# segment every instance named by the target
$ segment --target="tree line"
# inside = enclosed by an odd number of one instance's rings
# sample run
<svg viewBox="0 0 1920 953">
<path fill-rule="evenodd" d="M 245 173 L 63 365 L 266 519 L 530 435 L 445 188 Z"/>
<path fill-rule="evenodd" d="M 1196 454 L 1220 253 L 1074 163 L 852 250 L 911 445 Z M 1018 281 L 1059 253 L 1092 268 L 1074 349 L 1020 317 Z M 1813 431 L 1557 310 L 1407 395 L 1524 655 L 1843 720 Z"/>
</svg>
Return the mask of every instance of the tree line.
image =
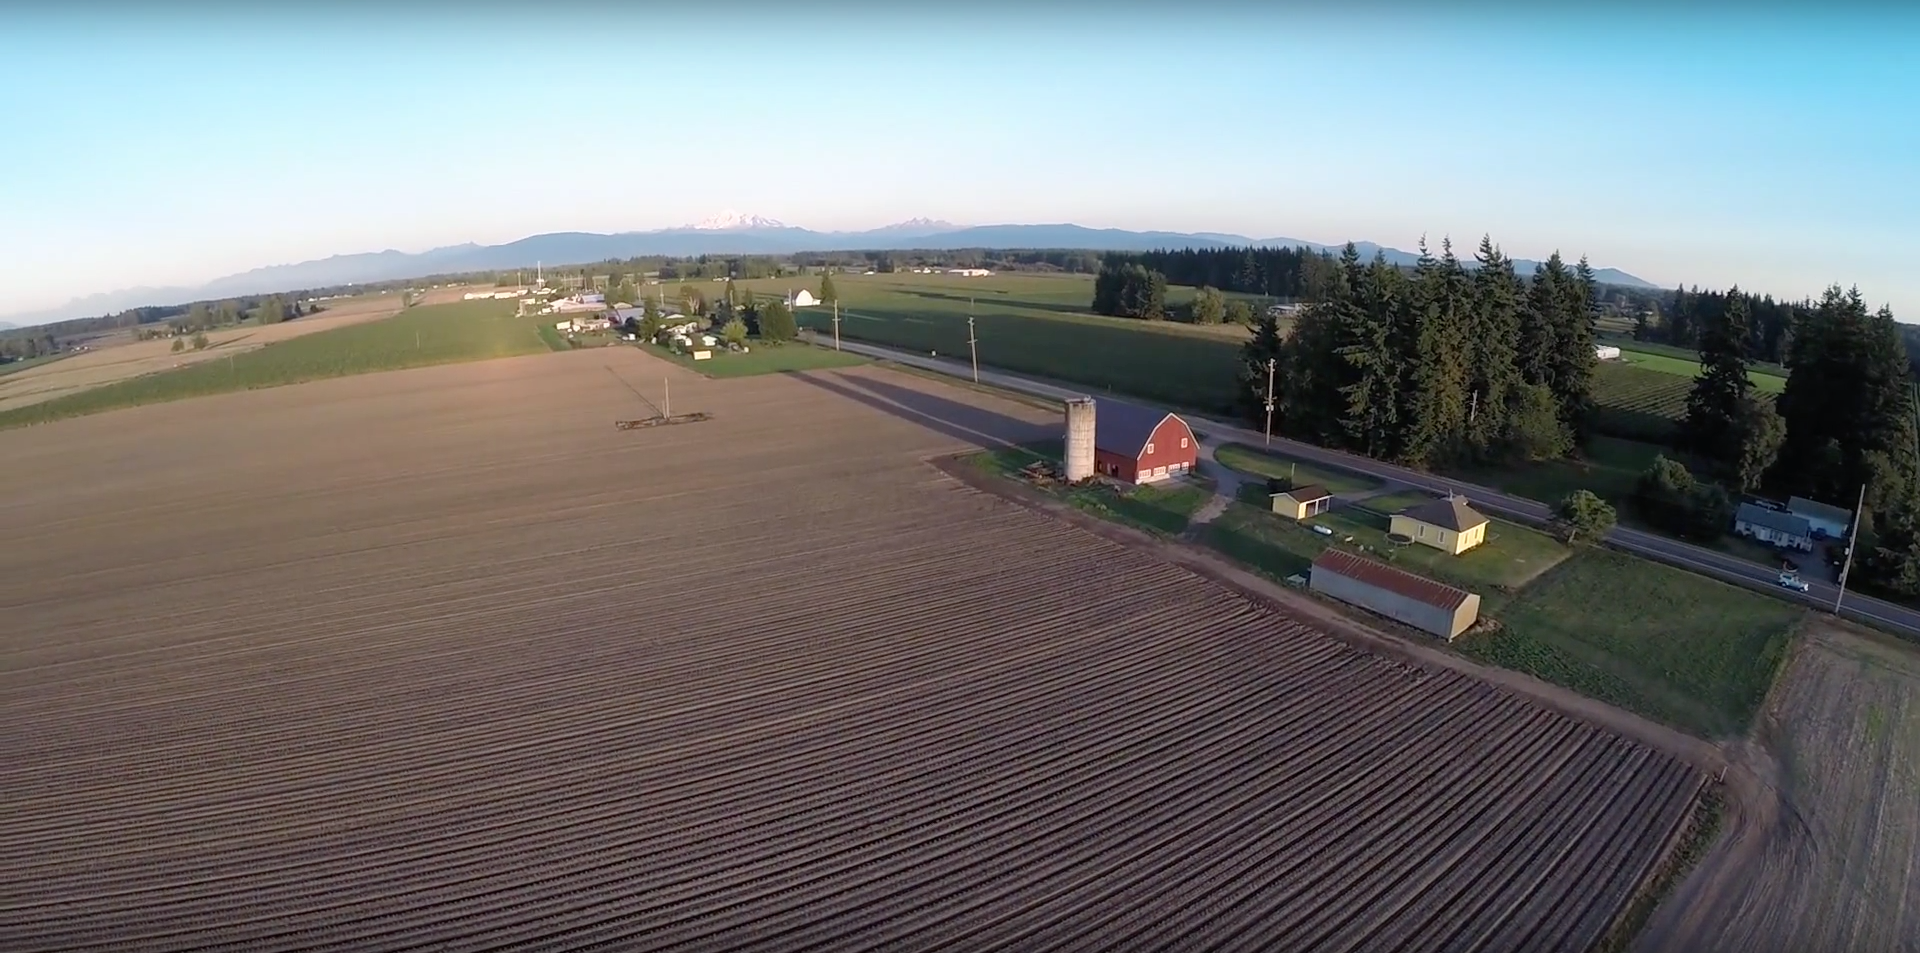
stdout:
<svg viewBox="0 0 1920 953">
<path fill-rule="evenodd" d="M 1510 259 L 1484 237 L 1470 269 L 1445 241 L 1437 257 L 1422 242 L 1419 261 L 1409 272 L 1393 267 L 1380 252 L 1364 264 L 1353 244 L 1345 246 L 1321 296 L 1302 310 L 1290 334 L 1282 334 L 1276 314 L 1261 315 L 1242 353 L 1242 403 L 1254 420 L 1264 419 L 1271 368 L 1275 430 L 1299 439 L 1418 467 L 1474 465 L 1564 457 L 1589 437 L 1594 368 L 1594 318 L 1597 284 L 1585 259 L 1569 268 L 1556 252 L 1530 279 L 1519 278 Z"/>
</svg>

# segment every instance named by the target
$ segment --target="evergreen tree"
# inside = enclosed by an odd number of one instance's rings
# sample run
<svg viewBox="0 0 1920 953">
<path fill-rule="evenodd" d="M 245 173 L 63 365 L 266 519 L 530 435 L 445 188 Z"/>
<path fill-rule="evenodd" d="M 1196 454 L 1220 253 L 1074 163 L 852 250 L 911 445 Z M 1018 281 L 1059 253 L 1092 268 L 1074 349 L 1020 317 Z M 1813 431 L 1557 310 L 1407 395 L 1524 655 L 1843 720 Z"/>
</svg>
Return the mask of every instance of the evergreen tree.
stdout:
<svg viewBox="0 0 1920 953">
<path fill-rule="evenodd" d="M 1268 360 L 1275 362 L 1272 376 L 1275 401 L 1279 404 L 1279 393 L 1285 380 L 1280 366 L 1285 357 L 1282 337 L 1276 316 L 1266 315 L 1259 319 L 1250 338 L 1241 346 L 1241 362 L 1240 375 L 1242 406 L 1248 418 L 1258 426 L 1264 426 L 1269 382 Z M 1280 409 L 1276 406 L 1275 417 L 1280 417 Z"/>
<path fill-rule="evenodd" d="M 1408 300 L 1401 312 L 1399 339 L 1406 384 L 1401 389 L 1399 458 L 1408 465 L 1425 466 L 1455 456 L 1465 428 L 1466 398 L 1469 386 L 1465 274 L 1448 241 L 1443 238 L 1443 257 L 1437 260 L 1431 255 L 1423 237 L 1412 280 L 1406 289 Z"/>
<path fill-rule="evenodd" d="M 1743 410 L 1752 392 L 1747 313 L 1742 299 L 1736 296 L 1731 304 L 1700 329 L 1698 351 L 1701 368 L 1692 387 L 1679 431 L 1682 445 L 1708 462 L 1723 475 L 1735 468 L 1744 455 L 1741 429 Z"/>
<path fill-rule="evenodd" d="M 1561 344 L 1559 336 L 1566 321 L 1560 311 L 1567 299 L 1565 286 L 1571 279 L 1556 251 L 1535 273 L 1527 284 L 1527 292 L 1519 313 L 1519 333 L 1517 365 L 1521 382 L 1554 387 L 1554 357 Z"/>
<path fill-rule="evenodd" d="M 1344 311 L 1337 353 L 1351 369 L 1351 378 L 1341 389 L 1345 402 L 1343 418 L 1350 445 L 1369 456 L 1385 457 L 1397 450 L 1401 357 L 1395 341 L 1400 274 L 1387 264 L 1382 251 L 1363 269 L 1358 264 L 1357 249 L 1350 242 L 1343 252 L 1342 261 L 1355 294 Z"/>
<path fill-rule="evenodd" d="M 831 272 L 822 274 L 818 297 L 821 302 L 830 303 L 837 301 L 837 291 L 832 280 Z"/>
<path fill-rule="evenodd" d="M 774 301 L 759 308 L 759 329 L 761 339 L 769 343 L 777 344 L 793 340 L 798 336 L 798 328 L 792 312 L 783 302 Z"/>
<path fill-rule="evenodd" d="M 1589 437 L 1593 398 L 1594 376 L 1597 366 L 1595 316 L 1598 288 L 1595 273 L 1583 255 L 1561 288 L 1563 300 L 1557 312 L 1560 322 L 1556 330 L 1556 349 L 1550 361 L 1550 382 L 1562 420 L 1576 444 L 1584 444 Z"/>
<path fill-rule="evenodd" d="M 1520 288 L 1511 262 L 1493 245 L 1489 236 L 1483 236 L 1476 258 L 1478 266 L 1471 279 L 1473 307 L 1469 322 L 1472 360 L 1468 402 L 1467 443 L 1482 459 L 1496 457 L 1507 426 L 1506 411 L 1512 392 L 1521 382 L 1516 360 L 1520 325 Z"/>
<path fill-rule="evenodd" d="M 1794 327 L 1788 381 L 1776 404 L 1786 427 L 1786 436 L 1769 480 L 1784 491 L 1848 506 L 1864 483 L 1868 508 L 1875 510 L 1907 498 L 1915 481 L 1916 433 L 1911 401 L 1910 366 L 1897 324 L 1887 309 L 1870 315 L 1857 290 L 1844 292 L 1835 285 Z"/>
</svg>

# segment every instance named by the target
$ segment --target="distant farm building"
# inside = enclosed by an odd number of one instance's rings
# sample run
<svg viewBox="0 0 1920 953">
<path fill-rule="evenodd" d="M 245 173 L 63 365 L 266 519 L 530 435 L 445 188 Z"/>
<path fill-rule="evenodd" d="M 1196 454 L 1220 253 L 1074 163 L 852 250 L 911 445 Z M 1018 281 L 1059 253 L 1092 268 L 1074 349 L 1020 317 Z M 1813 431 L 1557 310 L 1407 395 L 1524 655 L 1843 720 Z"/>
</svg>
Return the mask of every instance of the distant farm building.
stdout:
<svg viewBox="0 0 1920 953">
<path fill-rule="evenodd" d="M 1322 552 L 1313 562 L 1308 582 L 1311 589 L 1450 641 L 1472 626 L 1477 619 L 1480 602 L 1479 595 L 1343 551 L 1330 549 Z"/>
<path fill-rule="evenodd" d="M 1622 355 L 1622 351 L 1619 347 L 1610 345 L 1595 345 L 1595 354 L 1597 359 L 1603 361 L 1620 359 Z"/>
<path fill-rule="evenodd" d="M 1484 543 L 1489 519 L 1474 510 L 1462 498 L 1450 497 L 1421 504 L 1390 516 L 1389 533 L 1455 555 Z"/>
<path fill-rule="evenodd" d="M 1788 512 L 1806 521 L 1813 537 L 1843 537 L 1850 529 L 1854 516 L 1850 510 L 1797 496 L 1789 497 L 1787 508 Z"/>
<path fill-rule="evenodd" d="M 991 270 L 982 268 L 960 268 L 948 270 L 950 274 L 968 277 L 979 277 L 990 276 L 994 273 Z"/>
<path fill-rule="evenodd" d="M 1738 535 L 1780 547 L 1808 551 L 1812 549 L 1813 529 L 1808 520 L 1792 513 L 1772 510 L 1750 503 L 1743 503 L 1736 509 L 1734 531 Z"/>
<path fill-rule="evenodd" d="M 792 296 L 789 301 L 790 307 L 810 307 L 820 304 L 819 300 L 812 295 L 809 291 L 803 289 Z"/>
<path fill-rule="evenodd" d="M 1102 400 L 1094 402 L 1094 466 L 1097 473 L 1128 483 L 1147 483 L 1190 472 L 1197 465 L 1198 445 L 1189 425 L 1175 414 L 1119 402 Z"/>
<path fill-rule="evenodd" d="M 1292 519 L 1299 520 L 1322 514 L 1331 506 L 1333 495 L 1323 487 L 1310 484 L 1270 494 L 1272 512 Z"/>
</svg>

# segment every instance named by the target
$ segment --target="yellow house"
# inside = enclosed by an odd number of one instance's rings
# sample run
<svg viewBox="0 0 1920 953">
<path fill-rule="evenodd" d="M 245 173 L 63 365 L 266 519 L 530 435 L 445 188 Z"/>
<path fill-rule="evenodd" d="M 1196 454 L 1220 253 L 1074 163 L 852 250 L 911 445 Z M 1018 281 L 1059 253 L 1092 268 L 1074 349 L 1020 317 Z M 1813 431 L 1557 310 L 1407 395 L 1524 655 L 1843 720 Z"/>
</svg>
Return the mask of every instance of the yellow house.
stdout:
<svg viewBox="0 0 1920 953">
<path fill-rule="evenodd" d="M 1389 532 L 1456 556 L 1485 542 L 1488 519 L 1471 508 L 1462 498 L 1449 498 L 1420 504 L 1391 517 Z"/>
<path fill-rule="evenodd" d="M 1326 489 L 1317 485 L 1307 485 L 1271 494 L 1271 504 L 1272 512 L 1292 519 L 1299 520 L 1322 514 L 1330 507 L 1333 497 Z"/>
</svg>

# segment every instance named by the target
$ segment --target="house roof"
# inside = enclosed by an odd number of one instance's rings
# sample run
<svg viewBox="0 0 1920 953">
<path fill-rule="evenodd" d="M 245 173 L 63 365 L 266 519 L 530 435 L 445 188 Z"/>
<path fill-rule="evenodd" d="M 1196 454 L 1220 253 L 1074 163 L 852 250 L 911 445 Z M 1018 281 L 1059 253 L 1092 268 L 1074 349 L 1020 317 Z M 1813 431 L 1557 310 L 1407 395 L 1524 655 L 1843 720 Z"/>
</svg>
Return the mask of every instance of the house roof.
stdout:
<svg viewBox="0 0 1920 953">
<path fill-rule="evenodd" d="M 1176 416 L 1167 412 L 1110 400 L 1097 400 L 1095 408 L 1095 441 L 1097 449 L 1120 454 L 1136 459 L 1142 455 L 1153 433 L 1165 419 Z"/>
<path fill-rule="evenodd" d="M 1812 528 L 1806 519 L 1789 513 L 1770 510 L 1751 503 L 1742 503 L 1736 510 L 1736 524 L 1743 523 L 1766 528 L 1797 537 L 1808 537 Z"/>
<path fill-rule="evenodd" d="M 1456 609 L 1464 603 L 1471 594 L 1464 590 L 1340 550 L 1329 549 L 1323 551 L 1313 562 L 1313 571 L 1317 573 L 1323 570 L 1448 611 Z"/>
<path fill-rule="evenodd" d="M 1285 495 L 1299 503 L 1310 503 L 1320 500 L 1329 498 L 1333 495 L 1322 486 L 1310 484 L 1294 488 L 1275 495 Z"/>
<path fill-rule="evenodd" d="M 1411 507 L 1398 514 L 1428 525 L 1457 532 L 1462 532 L 1487 523 L 1488 518 L 1474 510 L 1462 499 L 1456 498 L 1434 500 Z"/>
<path fill-rule="evenodd" d="M 1848 526 L 1852 520 L 1852 512 L 1844 508 L 1792 495 L 1788 502 L 1788 510 L 1793 514 L 1811 519 L 1816 519 Z"/>
</svg>

